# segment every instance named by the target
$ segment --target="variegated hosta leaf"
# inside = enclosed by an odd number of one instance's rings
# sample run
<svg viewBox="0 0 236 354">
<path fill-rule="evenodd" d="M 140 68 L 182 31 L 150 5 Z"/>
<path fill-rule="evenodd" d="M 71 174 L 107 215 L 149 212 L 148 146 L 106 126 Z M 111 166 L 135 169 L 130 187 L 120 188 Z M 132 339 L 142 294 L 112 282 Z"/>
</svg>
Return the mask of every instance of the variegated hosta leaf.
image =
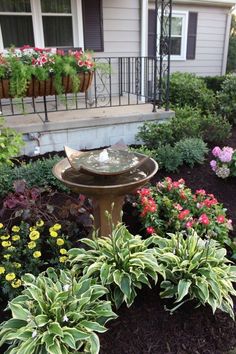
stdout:
<svg viewBox="0 0 236 354">
<path fill-rule="evenodd" d="M 227 251 L 214 240 L 203 240 L 194 232 L 187 236 L 181 233 L 168 235 L 171 237 L 164 239 L 157 236 L 155 256 L 160 264 L 165 268 L 165 279 L 160 286 L 165 289 L 160 293 L 160 297 L 172 297 L 180 304 L 171 310 L 173 311 L 183 303 L 191 299 L 197 299 L 201 305 L 209 304 L 212 308 L 214 314 L 217 308 L 228 313 L 234 319 L 233 306 L 231 295 L 235 296 L 236 292 L 233 287 L 232 283 L 236 281 L 236 267 L 231 265 L 229 260 L 225 256 Z"/>
<path fill-rule="evenodd" d="M 22 294 L 9 303 L 9 307 L 12 312 L 12 318 L 1 324 L 0 328 L 1 346 L 4 342 L 8 342 L 12 344 L 8 350 L 9 354 L 19 353 L 23 354 L 40 353 L 67 354 L 77 352 L 81 348 L 85 346 L 94 354 L 99 353 L 99 342 L 96 332 L 102 333 L 106 331 L 105 323 L 109 320 L 118 316 L 112 311 L 110 302 L 102 299 L 108 291 L 104 286 L 95 283 L 97 281 L 89 278 L 81 278 L 77 281 L 69 271 L 61 271 L 57 273 L 50 267 L 46 272 L 34 277 L 27 273 L 25 277 L 25 289 Z"/>
<path fill-rule="evenodd" d="M 118 308 L 124 300 L 128 305 L 132 304 L 136 295 L 135 288 L 141 288 L 143 283 L 150 286 L 150 280 L 157 282 L 158 273 L 163 274 L 163 268 L 158 263 L 158 261 L 154 254 L 156 249 L 149 247 L 159 240 L 156 236 L 152 236 L 144 241 L 140 235 L 131 235 L 124 224 L 119 224 L 113 229 L 111 238 L 106 237 L 89 240 L 83 239 L 83 241 L 90 249 L 77 252 L 75 248 L 69 251 L 69 260 L 76 274 L 78 274 L 77 269 L 83 269 L 83 274 L 89 276 L 99 278 L 101 283 L 108 288 L 111 293 L 111 298 L 115 303 Z"/>
</svg>

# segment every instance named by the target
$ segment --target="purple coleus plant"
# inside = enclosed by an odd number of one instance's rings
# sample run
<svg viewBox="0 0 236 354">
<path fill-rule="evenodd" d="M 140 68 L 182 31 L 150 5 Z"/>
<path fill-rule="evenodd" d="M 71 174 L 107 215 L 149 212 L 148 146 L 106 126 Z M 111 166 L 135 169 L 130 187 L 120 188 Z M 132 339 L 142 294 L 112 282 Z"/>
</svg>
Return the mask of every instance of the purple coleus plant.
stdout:
<svg viewBox="0 0 236 354">
<path fill-rule="evenodd" d="M 235 150 L 231 147 L 226 146 L 221 149 L 221 148 L 217 146 L 213 148 L 212 153 L 215 158 L 215 159 L 210 161 L 210 165 L 212 169 L 216 174 L 219 177 L 224 179 L 230 176 L 236 176 L 236 150 Z"/>
</svg>

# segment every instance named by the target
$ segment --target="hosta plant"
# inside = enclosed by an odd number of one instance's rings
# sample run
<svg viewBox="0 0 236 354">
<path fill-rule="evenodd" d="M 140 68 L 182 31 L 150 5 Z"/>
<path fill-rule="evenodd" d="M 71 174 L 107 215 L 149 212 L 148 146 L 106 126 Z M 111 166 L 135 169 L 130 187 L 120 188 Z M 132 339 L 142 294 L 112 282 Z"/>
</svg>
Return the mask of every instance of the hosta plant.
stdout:
<svg viewBox="0 0 236 354">
<path fill-rule="evenodd" d="M 78 353 L 82 354 L 86 353 L 95 354 L 99 354 L 99 338 L 95 332 L 103 333 L 107 330 L 104 326 L 107 321 L 116 317 L 115 313 L 111 310 L 111 306 L 110 302 L 100 299 L 108 292 L 106 288 L 100 285 L 96 285 L 92 279 L 77 280 L 72 276 L 70 272 L 60 271 L 59 275 L 55 272 L 53 268 L 49 268 L 45 273 L 41 273 L 37 278 L 30 274 L 26 274 L 23 278 L 25 289 L 21 295 L 12 300 L 9 304 L 9 308 L 12 314 L 12 318 L 1 324 L 0 340 L 0 345 L 7 343 L 10 345 L 6 353 L 11 354 L 59 354 Z"/>
<path fill-rule="evenodd" d="M 159 263 L 165 267 L 165 280 L 160 283 L 162 290 L 160 294 L 161 298 L 174 298 L 177 305 L 170 311 L 173 311 L 187 301 L 192 300 L 196 300 L 199 304 L 211 306 L 213 313 L 218 309 L 228 313 L 234 319 L 233 303 L 231 295 L 235 296 L 236 294 L 232 283 L 236 281 L 236 267 L 231 265 L 229 260 L 226 257 L 226 250 L 213 240 L 203 240 L 194 232 L 187 235 L 181 233 L 171 234 L 169 238 L 158 237 L 156 252 L 156 256 Z"/>
<path fill-rule="evenodd" d="M 113 229 L 111 237 L 98 238 L 95 233 L 92 239 L 82 239 L 81 242 L 88 246 L 88 250 L 81 248 L 71 249 L 68 253 L 70 262 L 73 267 L 73 271 L 78 275 L 82 275 L 90 277 L 95 277 L 103 285 L 107 287 L 111 296 L 117 308 L 125 301 L 128 306 L 132 304 L 137 294 L 136 289 L 141 289 L 143 284 L 151 286 L 150 279 L 157 283 L 157 273 L 161 271 L 161 266 L 160 268 L 154 255 L 154 249 L 149 247 L 153 242 L 156 237 L 150 237 L 144 240 L 139 235 L 133 236 L 123 224 L 119 224 Z"/>
</svg>

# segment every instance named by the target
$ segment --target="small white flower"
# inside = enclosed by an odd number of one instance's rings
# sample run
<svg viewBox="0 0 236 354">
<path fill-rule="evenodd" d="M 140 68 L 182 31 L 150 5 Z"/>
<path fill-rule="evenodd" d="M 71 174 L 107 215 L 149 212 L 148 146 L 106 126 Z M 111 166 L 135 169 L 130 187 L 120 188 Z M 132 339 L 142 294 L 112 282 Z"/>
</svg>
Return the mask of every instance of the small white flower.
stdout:
<svg viewBox="0 0 236 354">
<path fill-rule="evenodd" d="M 35 338 L 37 335 L 37 331 L 35 329 L 32 334 L 32 338 Z"/>
<path fill-rule="evenodd" d="M 64 322 L 68 322 L 69 320 L 67 316 L 65 315 L 64 314 L 63 321 Z"/>
<path fill-rule="evenodd" d="M 66 291 L 68 291 L 70 289 L 70 285 L 68 284 L 67 284 L 63 286 L 63 290 Z"/>
</svg>

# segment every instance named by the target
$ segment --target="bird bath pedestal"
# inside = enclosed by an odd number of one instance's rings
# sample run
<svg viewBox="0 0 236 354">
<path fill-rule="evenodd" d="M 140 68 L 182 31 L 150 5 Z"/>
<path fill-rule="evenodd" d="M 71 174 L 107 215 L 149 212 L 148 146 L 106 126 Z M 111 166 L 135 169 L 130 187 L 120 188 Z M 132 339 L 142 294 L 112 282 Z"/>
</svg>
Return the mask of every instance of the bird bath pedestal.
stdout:
<svg viewBox="0 0 236 354">
<path fill-rule="evenodd" d="M 92 199 L 94 208 L 94 228 L 99 231 L 99 236 L 107 236 L 111 234 L 111 226 L 109 221 L 105 214 L 106 210 L 112 215 L 112 222 L 114 225 L 121 221 L 121 211 L 125 195 L 132 193 L 143 186 L 154 176 L 158 169 L 157 163 L 152 159 L 142 154 L 129 152 L 123 149 L 111 148 L 103 150 L 97 150 L 89 152 L 81 152 L 65 147 L 67 157 L 56 164 L 53 169 L 53 174 L 70 189 L 74 192 L 88 196 Z"/>
</svg>

